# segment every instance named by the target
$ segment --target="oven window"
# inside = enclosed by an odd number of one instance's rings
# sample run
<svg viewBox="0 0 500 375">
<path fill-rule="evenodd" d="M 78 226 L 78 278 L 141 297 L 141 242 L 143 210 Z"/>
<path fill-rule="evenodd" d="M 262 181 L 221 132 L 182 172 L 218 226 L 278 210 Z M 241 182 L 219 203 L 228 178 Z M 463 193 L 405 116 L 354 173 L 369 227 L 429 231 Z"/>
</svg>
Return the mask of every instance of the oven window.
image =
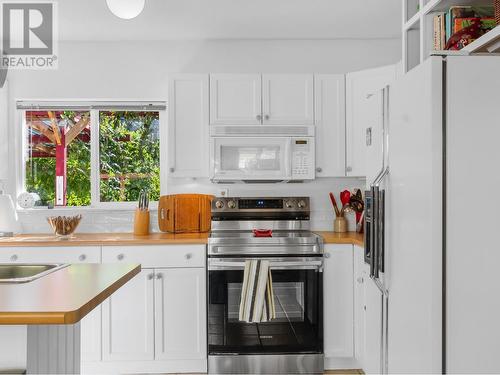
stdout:
<svg viewBox="0 0 500 375">
<path fill-rule="evenodd" d="M 280 171 L 280 146 L 221 146 L 221 168 L 225 171 Z"/>
<path fill-rule="evenodd" d="M 239 307 L 243 275 L 243 271 L 234 270 L 226 271 L 209 271 L 209 280 L 208 333 L 209 353 L 214 354 L 241 353 L 248 354 L 271 353 L 294 353 L 301 352 L 320 353 L 322 349 L 322 302 L 320 297 L 322 293 L 321 273 L 314 270 L 272 270 L 274 297 L 276 313 L 276 318 L 271 321 L 263 323 L 248 323 L 239 321 Z"/>
</svg>

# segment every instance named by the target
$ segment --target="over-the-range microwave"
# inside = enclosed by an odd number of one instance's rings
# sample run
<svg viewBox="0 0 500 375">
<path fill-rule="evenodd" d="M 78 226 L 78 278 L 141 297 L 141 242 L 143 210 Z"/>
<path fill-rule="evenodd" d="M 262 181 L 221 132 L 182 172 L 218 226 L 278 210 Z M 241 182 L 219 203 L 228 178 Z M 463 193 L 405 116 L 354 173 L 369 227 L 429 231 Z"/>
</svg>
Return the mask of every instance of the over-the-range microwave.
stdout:
<svg viewBox="0 0 500 375">
<path fill-rule="evenodd" d="M 296 182 L 315 179 L 315 142 L 313 126 L 269 126 L 265 125 L 249 126 L 240 125 L 226 126 L 211 126 L 210 133 L 210 177 L 213 182 Z"/>
</svg>

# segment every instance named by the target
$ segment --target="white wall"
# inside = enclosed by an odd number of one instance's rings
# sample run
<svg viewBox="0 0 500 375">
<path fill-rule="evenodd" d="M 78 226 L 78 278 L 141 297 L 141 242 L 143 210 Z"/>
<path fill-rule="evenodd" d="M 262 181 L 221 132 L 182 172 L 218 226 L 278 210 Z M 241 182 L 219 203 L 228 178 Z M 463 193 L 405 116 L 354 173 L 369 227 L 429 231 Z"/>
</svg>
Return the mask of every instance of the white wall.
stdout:
<svg viewBox="0 0 500 375">
<path fill-rule="evenodd" d="M 98 99 L 151 99 L 166 100 L 168 72 L 202 73 L 218 72 L 233 73 L 256 72 L 295 73 L 343 73 L 395 63 L 401 59 L 400 39 L 377 40 L 255 40 L 186 41 L 150 42 L 62 43 L 59 49 L 59 69 L 52 71 L 9 71 L 9 120 L 7 130 L 8 137 L 0 138 L 0 159 L 8 162 L 7 191 L 16 195 L 17 166 L 20 155 L 14 142 L 7 142 L 9 138 L 21 143 L 15 136 L 19 125 L 15 107 L 15 99 L 70 99 L 79 98 Z M 230 186 L 230 195 L 305 195 L 313 197 L 313 226 L 317 229 L 329 229 L 332 217 L 326 192 L 346 187 L 361 186 L 365 184 L 355 179 L 320 179 L 310 183 L 298 185 L 270 185 Z M 131 229 L 131 212 L 127 211 L 105 215 L 101 212 L 86 212 L 80 230 L 85 231 L 108 230 L 122 231 Z M 169 191 L 195 191 L 216 193 L 218 188 L 206 181 L 180 181 L 169 181 Z M 49 231 L 43 219 L 47 211 L 33 213 L 32 211 L 19 214 L 26 232 Z"/>
</svg>

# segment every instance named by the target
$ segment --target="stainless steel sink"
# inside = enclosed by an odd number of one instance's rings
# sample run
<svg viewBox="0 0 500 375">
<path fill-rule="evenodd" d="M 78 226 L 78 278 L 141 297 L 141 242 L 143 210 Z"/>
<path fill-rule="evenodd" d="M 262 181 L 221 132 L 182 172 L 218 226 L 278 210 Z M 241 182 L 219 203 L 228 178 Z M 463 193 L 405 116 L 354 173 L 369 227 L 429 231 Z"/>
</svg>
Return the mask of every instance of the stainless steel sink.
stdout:
<svg viewBox="0 0 500 375">
<path fill-rule="evenodd" d="M 68 266 L 68 264 L 0 264 L 0 283 L 24 283 L 32 281 Z"/>
</svg>

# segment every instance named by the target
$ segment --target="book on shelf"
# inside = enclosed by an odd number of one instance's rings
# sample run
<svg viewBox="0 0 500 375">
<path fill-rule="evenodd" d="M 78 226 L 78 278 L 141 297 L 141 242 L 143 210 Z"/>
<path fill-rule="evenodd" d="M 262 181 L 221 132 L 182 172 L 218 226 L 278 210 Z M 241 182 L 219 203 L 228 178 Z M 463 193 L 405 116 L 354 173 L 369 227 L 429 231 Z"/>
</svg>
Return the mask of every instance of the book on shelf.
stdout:
<svg viewBox="0 0 500 375">
<path fill-rule="evenodd" d="M 451 6 L 447 12 L 434 13 L 433 22 L 433 50 L 459 49 L 496 27 L 495 19 L 493 18 L 494 10 L 491 6 L 465 6 Z"/>
<path fill-rule="evenodd" d="M 452 6 L 448 11 L 446 17 L 446 42 L 454 32 L 453 31 L 454 20 L 457 18 L 463 18 L 474 17 L 475 14 L 472 6 Z"/>
<path fill-rule="evenodd" d="M 435 13 L 433 20 L 433 49 L 438 51 L 444 49 L 446 42 L 446 28 L 445 13 L 443 12 L 441 13 Z"/>
<path fill-rule="evenodd" d="M 496 27 L 496 20 L 492 17 L 476 18 L 478 17 L 469 17 L 465 18 L 455 18 L 453 26 L 453 34 L 461 30 L 470 26 L 475 22 L 480 22 L 482 31 L 487 32 L 491 30 Z"/>
</svg>

